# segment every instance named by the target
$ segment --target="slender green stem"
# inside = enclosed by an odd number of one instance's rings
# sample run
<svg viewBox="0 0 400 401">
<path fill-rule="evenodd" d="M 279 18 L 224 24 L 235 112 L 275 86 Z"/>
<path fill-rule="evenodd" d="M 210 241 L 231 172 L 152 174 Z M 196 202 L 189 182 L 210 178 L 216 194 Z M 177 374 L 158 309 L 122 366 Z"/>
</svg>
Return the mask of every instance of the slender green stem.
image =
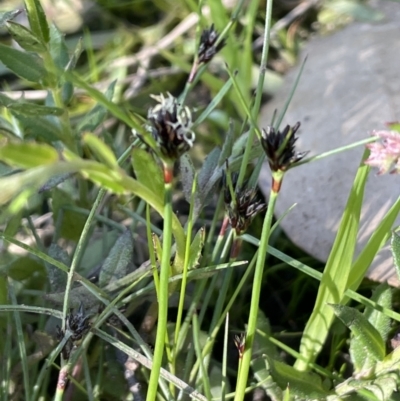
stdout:
<svg viewBox="0 0 400 401">
<path fill-rule="evenodd" d="M 182 279 L 177 317 L 176 322 L 174 341 L 173 366 L 175 366 L 176 359 L 178 351 L 177 347 L 178 343 L 179 331 L 180 331 L 183 313 L 185 296 L 186 292 L 188 265 L 189 265 L 190 253 L 191 239 L 193 227 L 193 223 L 194 200 L 196 193 L 195 194 L 197 183 L 197 175 L 193 181 L 192 189 L 187 231 L 186 240 L 185 258 L 183 272 L 183 279 Z"/>
<path fill-rule="evenodd" d="M 200 363 L 200 368 L 202 379 L 205 395 L 209 401 L 212 397 L 210 386 L 209 376 L 207 370 L 204 363 L 204 359 L 201 356 L 202 353 L 200 343 L 200 326 L 198 321 L 198 317 L 197 313 L 194 313 L 192 318 L 193 330 L 193 338 L 194 346 L 197 358 Z"/>
<path fill-rule="evenodd" d="M 267 0 L 266 5 L 266 14 L 263 47 L 261 60 L 260 67 L 260 72 L 256 92 L 256 96 L 255 101 L 252 108 L 252 120 L 256 120 L 259 113 L 265 77 L 267 66 L 269 46 L 269 36 L 271 27 L 272 11 L 273 0 Z M 254 124 L 250 128 L 249 137 L 246 146 L 239 174 L 237 185 L 240 186 L 242 185 L 245 175 L 247 166 L 250 160 L 250 154 L 253 144 L 256 131 Z"/>
<path fill-rule="evenodd" d="M 148 391 L 146 399 L 148 401 L 155 401 L 157 396 L 157 391 L 164 350 L 165 340 L 167 329 L 168 302 L 169 292 L 168 282 L 170 274 L 170 261 L 172 241 L 172 237 L 171 233 L 172 229 L 172 188 L 171 183 L 165 183 L 164 225 L 163 234 L 163 244 L 160 277 L 160 287 L 158 297 L 159 308 L 158 309 L 158 320 L 155 347 L 154 352 L 153 365 L 150 376 Z"/>
<path fill-rule="evenodd" d="M 224 339 L 223 350 L 222 371 L 221 392 L 221 401 L 225 401 L 225 395 L 228 382 L 227 370 L 228 360 L 228 349 L 229 321 L 229 312 L 226 316 L 225 322 Z"/>
<path fill-rule="evenodd" d="M 19 311 L 14 311 L 14 317 L 16 329 L 18 345 L 21 361 L 23 375 L 23 379 L 25 396 L 25 400 L 28 401 L 30 400 L 30 394 L 29 373 L 26 348 L 25 345 L 24 332 L 22 328 L 22 324 Z M 17 301 L 16 297 L 13 283 L 11 277 L 8 280 L 8 290 L 12 304 L 17 306 Z"/>
<path fill-rule="evenodd" d="M 271 190 L 267 212 L 265 216 L 259 250 L 254 274 L 250 312 L 246 336 L 246 342 L 245 349 L 238 378 L 235 397 L 235 401 L 243 401 L 245 393 L 252 353 L 253 342 L 257 326 L 257 319 L 261 289 L 263 282 L 263 275 L 266 256 L 272 220 L 278 193 Z"/>
<path fill-rule="evenodd" d="M 88 236 L 91 225 L 97 210 L 105 194 L 105 190 L 100 190 L 96 199 L 84 226 L 76 248 L 74 254 L 68 274 L 65 292 L 63 307 L 63 329 L 65 332 L 66 326 L 66 317 L 68 313 L 70 296 L 70 293 L 73 281 L 74 274 L 80 259 L 83 253 L 85 244 Z"/>
<path fill-rule="evenodd" d="M 106 194 L 106 190 L 102 189 L 98 192 L 92 208 L 87 219 L 81 235 L 76 248 L 74 254 L 68 274 L 64 300 L 63 307 L 63 321 L 62 326 L 65 332 L 65 328 L 66 316 L 68 312 L 69 304 L 70 292 L 75 271 L 84 250 L 84 247 L 89 231 L 92 222 L 95 217 L 97 209 Z M 119 165 L 124 162 L 130 154 L 131 150 L 131 146 L 129 146 L 121 156 L 118 160 Z"/>
<path fill-rule="evenodd" d="M 379 137 L 373 136 L 372 137 L 361 140 L 341 147 L 322 153 L 318 155 L 307 158 L 300 161 L 291 165 L 290 168 L 292 168 L 305 164 L 312 162 L 314 162 L 341 152 L 348 150 L 376 141 Z"/>
<path fill-rule="evenodd" d="M 219 319 L 212 332 L 210 333 L 206 343 L 203 348 L 202 355 L 204 359 L 211 351 L 215 341 L 218 332 L 221 325 L 222 325 L 225 318 L 232 306 L 243 287 L 254 267 L 256 260 L 256 256 L 258 255 L 258 251 L 257 251 L 241 279 L 224 310 L 220 316 Z M 189 382 L 193 381 L 196 374 L 199 368 L 199 362 L 197 361 L 193 367 L 190 375 Z"/>
</svg>

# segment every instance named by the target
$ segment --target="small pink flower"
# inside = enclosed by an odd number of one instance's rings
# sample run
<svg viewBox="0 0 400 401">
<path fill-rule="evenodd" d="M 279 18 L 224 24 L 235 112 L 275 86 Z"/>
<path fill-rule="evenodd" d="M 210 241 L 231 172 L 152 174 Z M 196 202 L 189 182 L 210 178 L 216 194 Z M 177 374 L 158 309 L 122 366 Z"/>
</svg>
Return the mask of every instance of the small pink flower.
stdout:
<svg viewBox="0 0 400 401">
<path fill-rule="evenodd" d="M 378 175 L 383 174 L 388 172 L 393 173 L 400 173 L 400 133 L 393 131 L 374 131 L 371 135 L 378 136 L 381 140 L 381 142 L 376 142 L 365 145 L 371 152 L 369 158 L 365 162 L 365 164 L 379 168 Z"/>
</svg>

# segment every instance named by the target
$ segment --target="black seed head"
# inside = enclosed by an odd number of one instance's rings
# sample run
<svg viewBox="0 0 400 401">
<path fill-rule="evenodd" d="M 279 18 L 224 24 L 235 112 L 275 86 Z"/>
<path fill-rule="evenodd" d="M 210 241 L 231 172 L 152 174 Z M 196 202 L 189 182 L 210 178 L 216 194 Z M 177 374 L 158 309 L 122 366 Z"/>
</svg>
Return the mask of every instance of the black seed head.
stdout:
<svg viewBox="0 0 400 401">
<path fill-rule="evenodd" d="M 218 39 L 219 35 L 215 29 L 213 23 L 208 29 L 204 29 L 201 35 L 200 43 L 198 51 L 198 59 L 199 63 L 207 63 L 213 58 L 216 53 L 222 49 L 225 45 L 225 41 L 223 40 L 216 44 Z"/>
<path fill-rule="evenodd" d="M 195 139 L 195 133 L 191 130 L 192 122 L 191 113 L 188 107 L 181 107 L 176 98 L 169 94 L 166 99 L 163 95 L 157 96 L 151 96 L 160 103 L 148 111 L 148 124 L 146 128 L 152 135 L 158 145 L 162 155 L 169 159 L 176 160 L 191 148 Z"/>
<path fill-rule="evenodd" d="M 255 188 L 246 188 L 245 186 L 235 191 L 234 198 L 233 200 L 227 182 L 225 174 L 223 177 L 224 194 L 225 208 L 226 208 L 231 226 L 235 230 L 238 235 L 240 235 L 246 232 L 251 223 L 251 222 L 256 215 L 266 210 L 267 206 L 258 196 Z M 237 174 L 232 174 L 232 180 L 233 186 L 235 186 L 238 176 Z"/>
<path fill-rule="evenodd" d="M 262 130 L 262 135 L 261 144 L 266 154 L 271 170 L 276 171 L 280 170 L 285 171 L 294 163 L 300 161 L 308 152 L 295 152 L 295 145 L 297 138 L 295 135 L 300 126 L 300 121 L 291 128 L 288 124 L 282 132 L 276 131 L 273 127 L 269 126 L 265 129 Z"/>
</svg>

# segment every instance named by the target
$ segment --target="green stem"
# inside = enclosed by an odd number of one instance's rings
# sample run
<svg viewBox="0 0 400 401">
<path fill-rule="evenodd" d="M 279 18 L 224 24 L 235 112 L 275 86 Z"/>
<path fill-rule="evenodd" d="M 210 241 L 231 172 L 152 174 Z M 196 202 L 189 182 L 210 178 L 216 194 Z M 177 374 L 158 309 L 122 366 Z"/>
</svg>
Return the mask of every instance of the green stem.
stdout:
<svg viewBox="0 0 400 401">
<path fill-rule="evenodd" d="M 83 229 L 76 248 L 74 254 L 68 274 L 65 292 L 63 307 L 63 329 L 65 332 L 66 326 L 66 318 L 69 309 L 69 305 L 70 293 L 76 268 L 83 253 L 86 240 L 88 236 L 91 225 L 97 210 L 105 194 L 105 190 L 101 190 L 96 198 L 95 202 L 86 221 L 85 225 Z"/>
<path fill-rule="evenodd" d="M 241 364 L 236 388 L 235 401 L 243 401 L 245 393 L 252 354 L 252 350 L 254 338 L 257 326 L 257 319 L 261 289 L 263 282 L 263 275 L 266 256 L 272 220 L 278 193 L 271 190 L 267 212 L 265 216 L 257 259 L 253 282 L 251 303 L 246 338 L 245 350 Z"/>
<path fill-rule="evenodd" d="M 267 66 L 269 46 L 269 35 L 271 27 L 272 10 L 273 0 L 267 0 L 266 5 L 266 15 L 264 35 L 264 41 L 262 54 L 260 66 L 260 73 L 257 86 L 256 92 L 256 96 L 255 101 L 252 108 L 252 119 L 255 121 L 259 113 L 265 77 Z M 246 146 L 241 166 L 237 183 L 239 187 L 242 185 L 245 175 L 247 166 L 249 162 L 250 157 L 250 153 L 254 142 L 254 137 L 256 133 L 255 126 L 251 125 L 249 133 L 249 137 Z"/>
<path fill-rule="evenodd" d="M 27 351 L 25 345 L 24 333 L 21 320 L 20 313 L 19 311 L 14 311 L 14 317 L 16 329 L 16 340 L 18 344 L 19 352 L 21 360 L 22 371 L 24 392 L 25 392 L 25 400 L 28 401 L 30 400 L 30 388 L 29 373 L 27 355 Z M 17 300 L 15 291 L 12 279 L 8 277 L 8 290 L 11 302 L 15 307 L 17 304 Z"/>
<path fill-rule="evenodd" d="M 169 292 L 168 282 L 170 274 L 170 261 L 172 241 L 172 237 L 171 233 L 172 229 L 172 188 L 171 183 L 165 183 L 164 225 L 163 234 L 163 242 L 162 257 L 160 273 L 160 285 L 158 297 L 158 302 L 159 306 L 158 311 L 158 320 L 155 347 L 154 351 L 153 366 L 151 371 L 147 396 L 145 401 L 155 401 L 157 396 L 157 391 L 164 350 L 165 338 L 167 331 L 168 302 Z"/>
<path fill-rule="evenodd" d="M 96 214 L 97 209 L 106 194 L 106 190 L 102 189 L 98 192 L 92 208 L 87 219 L 81 235 L 76 248 L 74 254 L 68 274 L 65 292 L 63 307 L 63 318 L 62 327 L 65 332 L 66 326 L 66 317 L 68 312 L 69 306 L 70 291 L 72 284 L 75 271 L 79 261 L 83 253 L 87 237 L 89 233 L 89 229 Z M 123 163 L 130 154 L 131 150 L 131 145 L 126 150 L 121 156 L 118 160 L 119 164 Z"/>
<path fill-rule="evenodd" d="M 187 274 L 189 266 L 190 253 L 191 239 L 194 221 L 193 220 L 193 215 L 195 200 L 194 202 L 196 188 L 197 184 L 197 177 L 195 177 L 193 181 L 191 198 L 186 239 L 185 258 L 183 270 L 183 276 L 181 285 L 179 302 L 178 311 L 176 322 L 174 341 L 174 346 L 173 361 L 172 365 L 175 367 L 176 360 L 178 352 L 178 339 L 181 326 L 183 313 L 187 282 Z"/>
</svg>

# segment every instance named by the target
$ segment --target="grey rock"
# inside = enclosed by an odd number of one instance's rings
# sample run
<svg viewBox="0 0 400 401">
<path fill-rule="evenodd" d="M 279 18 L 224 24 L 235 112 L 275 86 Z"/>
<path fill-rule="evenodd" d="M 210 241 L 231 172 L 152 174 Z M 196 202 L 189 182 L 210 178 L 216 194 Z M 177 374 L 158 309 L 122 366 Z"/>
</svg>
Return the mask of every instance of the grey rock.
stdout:
<svg viewBox="0 0 400 401">
<path fill-rule="evenodd" d="M 297 147 L 299 151 L 310 150 L 310 157 L 367 138 L 374 129 L 384 129 L 384 122 L 400 120 L 400 3 L 385 1 L 380 1 L 374 4 L 385 13 L 385 18 L 378 23 L 354 23 L 340 31 L 328 36 L 312 38 L 302 53 L 308 57 L 300 82 L 281 126 L 301 122 Z M 326 261 L 331 249 L 356 172 L 364 150 L 364 145 L 354 149 L 291 170 L 286 174 L 276 209 L 277 215 L 281 216 L 293 203 L 298 204 L 284 219 L 281 226 L 293 242 L 321 261 Z M 376 176 L 376 171 L 372 170 L 367 183 L 358 240 L 357 253 L 361 250 L 385 214 L 400 195 L 400 177 L 395 175 Z M 399 285 L 388 244 L 376 257 L 367 274 L 373 280 L 386 281 L 395 286 Z M 288 73 L 281 91 L 262 110 L 260 117 L 260 127 L 269 125 L 274 109 L 281 110 L 288 97 L 299 70 L 299 65 Z M 270 177 L 268 166 L 264 166 L 260 178 L 260 185 L 265 194 L 269 193 Z M 400 218 L 395 224 L 400 224 Z"/>
</svg>

